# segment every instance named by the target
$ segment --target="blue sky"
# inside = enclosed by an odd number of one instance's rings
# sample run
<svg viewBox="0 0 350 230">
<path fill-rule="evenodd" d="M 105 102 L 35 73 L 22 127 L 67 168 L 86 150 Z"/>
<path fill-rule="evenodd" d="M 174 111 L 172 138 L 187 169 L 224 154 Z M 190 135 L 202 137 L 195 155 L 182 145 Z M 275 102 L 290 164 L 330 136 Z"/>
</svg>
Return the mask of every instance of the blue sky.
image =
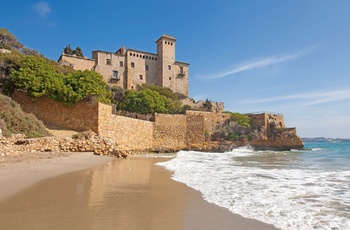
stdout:
<svg viewBox="0 0 350 230">
<path fill-rule="evenodd" d="M 117 0 L 31 1 L 3 1 L 0 10 L 0 27 L 6 28 L 16 36 L 21 43 L 40 52 L 50 59 L 57 60 L 66 45 L 70 43 L 73 48 L 80 46 L 86 56 L 91 57 L 91 50 L 115 51 L 123 45 L 129 48 L 156 53 L 155 41 L 165 32 L 177 39 L 176 60 L 190 63 L 189 95 L 195 99 L 208 99 L 225 102 L 225 109 L 242 113 L 266 111 L 284 114 L 286 125 L 290 127 L 297 127 L 298 134 L 303 137 L 323 136 L 350 138 L 350 0 L 221 0 L 211 1 L 205 0 L 151 1 Z"/>
</svg>

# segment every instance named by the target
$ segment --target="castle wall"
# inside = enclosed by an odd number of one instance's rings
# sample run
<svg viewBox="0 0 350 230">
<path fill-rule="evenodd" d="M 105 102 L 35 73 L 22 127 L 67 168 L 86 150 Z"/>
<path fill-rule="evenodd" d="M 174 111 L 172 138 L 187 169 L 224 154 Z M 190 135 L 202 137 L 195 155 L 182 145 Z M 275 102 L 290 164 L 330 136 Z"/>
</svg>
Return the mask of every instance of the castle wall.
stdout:
<svg viewBox="0 0 350 230">
<path fill-rule="evenodd" d="M 157 149 L 165 151 L 170 151 L 175 150 L 182 149 L 186 147 L 186 130 L 187 128 L 186 115 L 180 115 L 160 114 L 156 114 L 155 116 L 154 131 L 153 135 L 154 139 L 154 149 Z"/>
<path fill-rule="evenodd" d="M 206 142 L 206 133 L 211 134 L 215 128 L 230 119 L 230 115 L 228 114 L 193 111 L 187 111 L 186 115 L 156 114 L 154 122 L 147 121 L 120 116 L 116 115 L 112 113 L 112 106 L 100 103 L 84 101 L 69 107 L 64 106 L 63 103 L 56 102 L 46 97 L 42 97 L 34 100 L 22 92 L 15 92 L 12 96 L 13 99 L 22 105 L 24 111 L 32 113 L 46 124 L 54 125 L 63 128 L 79 131 L 92 130 L 100 135 L 114 139 L 118 144 L 118 150 L 134 150 L 145 151 L 149 150 L 166 151 L 175 151 L 186 148 L 190 144 Z"/>
<path fill-rule="evenodd" d="M 116 140 L 118 144 L 118 148 L 121 150 L 148 150 L 152 149 L 153 145 L 153 122 L 135 119 L 116 115 L 112 114 L 112 106 L 99 103 L 98 114 L 99 112 L 98 121 L 99 126 L 98 129 L 98 133 L 99 135 L 112 138 Z"/>
<path fill-rule="evenodd" d="M 88 70 L 93 70 L 95 65 L 95 60 L 86 58 L 87 57 L 81 57 L 74 55 L 70 55 L 62 53 L 62 54 L 58 62 L 64 65 L 71 66 L 72 66 L 73 69 L 78 70 L 83 70 L 81 71 Z"/>
<path fill-rule="evenodd" d="M 188 96 L 188 78 L 189 74 L 188 69 L 188 64 L 184 64 L 182 63 L 176 62 L 173 68 L 174 68 L 174 79 L 175 81 L 174 90 L 172 91 L 180 93 L 184 95 Z"/>
<path fill-rule="evenodd" d="M 157 40 L 157 54 L 150 53 L 131 49 L 126 49 L 123 47 L 116 52 L 107 52 L 98 50 L 92 51 L 92 59 L 90 59 L 73 55 L 62 54 L 58 62 L 64 65 L 72 66 L 75 70 L 93 70 L 102 75 L 105 82 L 111 86 L 118 86 L 124 89 L 136 89 L 137 85 L 146 84 L 152 84 L 169 88 L 173 91 L 188 96 L 188 78 L 189 74 L 188 69 L 189 64 L 187 63 L 175 61 L 175 45 L 176 39 L 171 37 L 168 35 L 164 35 Z"/>
<path fill-rule="evenodd" d="M 192 111 L 188 110 L 186 113 L 187 123 L 187 144 L 200 143 L 204 142 L 206 139 L 206 135 L 211 135 L 217 127 L 219 127 L 224 123 L 231 119 L 229 114 L 217 113 L 206 112 L 196 111 Z"/>
<path fill-rule="evenodd" d="M 122 88 L 126 88 L 127 84 L 126 73 L 126 59 L 124 55 L 109 52 L 97 51 L 93 51 L 92 57 L 93 55 L 93 57 L 96 61 L 95 71 L 99 73 L 103 76 L 104 81 L 108 84 L 112 86 L 118 86 Z M 115 75 L 114 71 L 117 71 L 117 76 Z"/>
<path fill-rule="evenodd" d="M 157 55 L 149 53 L 133 50 L 128 50 L 126 56 L 127 54 L 127 77 L 130 82 L 127 89 L 136 89 L 136 85 L 149 84 L 159 85 L 157 75 L 157 62 L 158 60 Z"/>
<path fill-rule="evenodd" d="M 251 120 L 252 124 L 256 127 L 260 127 L 261 131 L 269 132 L 270 128 L 270 124 L 274 122 L 276 126 L 276 128 L 285 128 L 284 119 L 282 114 L 262 113 L 260 114 L 245 114 L 251 118 Z"/>
<path fill-rule="evenodd" d="M 98 102 L 90 102 L 84 101 L 80 102 L 75 105 L 67 107 L 62 104 L 64 103 L 57 102 L 45 96 L 37 99 L 33 99 L 22 92 L 16 91 L 11 95 L 11 98 L 21 105 L 22 109 L 27 113 L 31 113 L 48 125 L 52 125 L 63 128 L 70 129 L 77 131 L 91 130 L 94 132 L 98 132 Z"/>
</svg>

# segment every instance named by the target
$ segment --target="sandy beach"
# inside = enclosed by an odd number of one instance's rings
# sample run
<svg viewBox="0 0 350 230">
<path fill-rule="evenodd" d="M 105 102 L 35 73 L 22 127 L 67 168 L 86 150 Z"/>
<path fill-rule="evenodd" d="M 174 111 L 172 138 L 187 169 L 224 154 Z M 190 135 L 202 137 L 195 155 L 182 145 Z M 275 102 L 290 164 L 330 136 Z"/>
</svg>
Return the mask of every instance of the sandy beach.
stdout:
<svg viewBox="0 0 350 230">
<path fill-rule="evenodd" d="M 74 154 L 68 156 L 50 159 L 43 159 L 32 162 L 23 162 L 5 165 L 0 167 L 0 229 L 116 229 L 192 229 L 241 229 L 276 229 L 272 226 L 236 215 L 224 209 L 203 200 L 200 193 L 180 183 L 171 180 L 171 172 L 159 166 L 153 165 L 157 162 L 169 160 L 165 158 L 143 157 L 138 156 L 125 159 L 116 159 L 105 157 L 100 157 L 84 153 Z"/>
</svg>

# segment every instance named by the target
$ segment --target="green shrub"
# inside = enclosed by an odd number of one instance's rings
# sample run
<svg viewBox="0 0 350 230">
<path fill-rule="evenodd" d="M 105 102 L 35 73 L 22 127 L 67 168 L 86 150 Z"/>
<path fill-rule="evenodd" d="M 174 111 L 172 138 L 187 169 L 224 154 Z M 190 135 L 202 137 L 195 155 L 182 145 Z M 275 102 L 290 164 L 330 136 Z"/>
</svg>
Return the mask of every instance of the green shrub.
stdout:
<svg viewBox="0 0 350 230">
<path fill-rule="evenodd" d="M 126 91 L 126 98 L 123 104 L 122 109 L 126 110 L 126 111 L 138 113 L 143 114 L 166 113 L 168 112 L 168 111 L 165 105 L 166 105 L 166 97 L 161 95 L 157 92 L 150 89 L 142 89 L 141 91 L 135 92 L 137 91 L 132 91 L 130 90 Z"/>
<path fill-rule="evenodd" d="M 144 84 L 142 85 L 138 85 L 137 88 L 139 91 L 147 89 L 154 91 L 159 93 L 159 95 L 164 96 L 166 99 L 165 105 L 167 113 L 174 114 L 178 114 L 183 112 L 182 105 L 182 104 L 179 99 L 179 97 L 182 97 L 182 95 L 175 93 L 170 89 L 169 88 L 165 88 L 155 85 L 148 85 Z"/>
<path fill-rule="evenodd" d="M 66 105 L 71 105 L 76 103 L 81 100 L 88 98 L 97 98 L 98 101 L 105 103 L 110 103 L 111 91 L 107 90 L 107 86 L 101 75 L 93 71 L 86 70 L 84 71 L 76 71 L 64 73 L 59 73 L 48 59 L 38 56 L 27 56 L 19 62 L 19 69 L 11 69 L 10 77 L 16 88 L 26 90 L 27 94 L 33 97 L 40 97 L 46 95 L 54 100 L 62 102 Z"/>
<path fill-rule="evenodd" d="M 227 113 L 231 115 L 231 120 L 235 121 L 238 125 L 239 125 L 246 128 L 250 128 L 251 126 L 251 120 L 249 116 L 235 112 L 230 112 L 226 111 L 223 113 Z"/>
</svg>

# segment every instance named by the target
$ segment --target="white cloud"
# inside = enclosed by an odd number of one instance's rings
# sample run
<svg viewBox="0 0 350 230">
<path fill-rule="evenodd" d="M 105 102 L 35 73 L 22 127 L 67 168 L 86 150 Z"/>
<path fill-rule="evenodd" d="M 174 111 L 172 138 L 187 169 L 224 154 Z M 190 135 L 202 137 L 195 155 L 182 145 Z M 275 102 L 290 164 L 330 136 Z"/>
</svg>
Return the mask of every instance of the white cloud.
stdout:
<svg viewBox="0 0 350 230">
<path fill-rule="evenodd" d="M 235 65 L 230 69 L 226 71 L 216 73 L 207 75 L 200 76 L 197 78 L 208 79 L 216 79 L 226 77 L 230 75 L 233 75 L 242 72 L 248 71 L 265 67 L 275 65 L 280 63 L 289 61 L 303 56 L 315 50 L 317 46 L 315 46 L 304 49 L 292 54 L 282 55 L 267 57 L 257 60 L 250 61 L 242 63 Z"/>
<path fill-rule="evenodd" d="M 275 97 L 260 99 L 256 99 L 244 100 L 240 102 L 242 103 L 265 103 L 281 101 L 300 101 L 299 105 L 306 106 L 320 104 L 348 99 L 350 98 L 350 88 L 346 88 L 348 89 L 344 89 L 329 91 L 317 91 L 305 93 L 301 93 L 289 95 Z"/>
<path fill-rule="evenodd" d="M 50 5 L 47 2 L 41 1 L 37 3 L 33 6 L 33 9 L 38 13 L 40 17 L 45 18 L 46 18 L 49 13 L 51 13 L 51 9 Z"/>
</svg>

